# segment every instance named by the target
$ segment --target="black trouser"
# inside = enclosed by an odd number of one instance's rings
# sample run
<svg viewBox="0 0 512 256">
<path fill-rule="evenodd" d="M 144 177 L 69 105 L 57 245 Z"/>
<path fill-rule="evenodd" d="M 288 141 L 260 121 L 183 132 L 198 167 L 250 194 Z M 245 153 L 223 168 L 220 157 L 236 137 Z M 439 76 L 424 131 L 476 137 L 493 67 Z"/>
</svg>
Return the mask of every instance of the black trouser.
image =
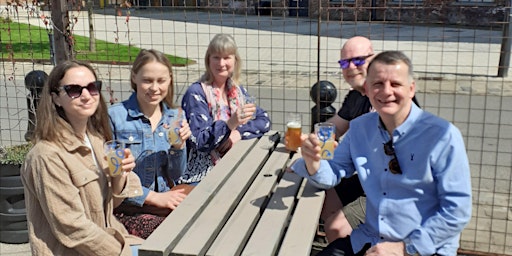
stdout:
<svg viewBox="0 0 512 256">
<path fill-rule="evenodd" d="M 339 238 L 332 242 L 322 251 L 317 255 L 320 256 L 363 256 L 367 250 L 372 246 L 368 243 L 362 248 L 360 252 L 356 253 L 353 252 L 352 246 L 350 240 L 350 236 L 348 236 L 344 238 Z"/>
</svg>

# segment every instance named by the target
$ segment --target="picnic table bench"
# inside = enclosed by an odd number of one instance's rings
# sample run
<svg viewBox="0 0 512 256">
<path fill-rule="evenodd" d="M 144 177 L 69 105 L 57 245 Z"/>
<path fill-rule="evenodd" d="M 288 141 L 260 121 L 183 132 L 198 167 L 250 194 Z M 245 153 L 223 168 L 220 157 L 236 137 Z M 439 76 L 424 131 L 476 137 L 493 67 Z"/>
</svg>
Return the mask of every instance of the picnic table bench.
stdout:
<svg viewBox="0 0 512 256">
<path fill-rule="evenodd" d="M 271 131 L 259 139 L 243 140 L 236 143 L 233 147 L 187 197 L 162 223 L 139 248 L 139 255 L 295 255 L 310 255 L 324 198 L 324 191 L 317 189 L 304 179 L 293 173 L 286 172 L 286 168 L 300 155 L 288 152 L 280 141 L 279 133 Z"/>
</svg>

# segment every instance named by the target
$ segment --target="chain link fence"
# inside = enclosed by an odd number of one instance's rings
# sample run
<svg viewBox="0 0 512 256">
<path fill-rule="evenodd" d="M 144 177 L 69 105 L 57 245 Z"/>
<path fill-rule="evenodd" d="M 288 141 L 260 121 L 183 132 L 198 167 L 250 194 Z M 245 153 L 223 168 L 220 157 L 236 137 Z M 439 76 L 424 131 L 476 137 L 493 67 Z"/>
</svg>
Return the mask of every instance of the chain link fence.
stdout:
<svg viewBox="0 0 512 256">
<path fill-rule="evenodd" d="M 107 44 L 136 48 L 152 48 L 190 60 L 187 64 L 174 66 L 176 100 L 179 104 L 186 88 L 200 77 L 204 70 L 204 55 L 210 39 L 217 33 L 230 33 L 237 41 L 243 62 L 243 84 L 257 99 L 257 103 L 269 112 L 274 130 L 284 131 L 284 120 L 287 112 L 301 112 L 305 123 L 303 132 L 308 132 L 313 118 L 311 109 L 317 105 L 310 96 L 311 87 L 320 81 L 328 81 L 335 86 L 336 97 L 329 105 L 338 110 L 350 86 L 343 81 L 338 62 L 341 47 L 348 38 L 357 35 L 370 37 L 376 52 L 387 50 L 402 50 L 412 59 L 416 75 L 418 101 L 423 108 L 452 122 L 460 129 L 464 137 L 471 166 L 473 193 L 473 217 L 461 237 L 460 252 L 508 255 L 512 255 L 512 99 L 512 71 L 510 67 L 510 2 L 495 0 L 432 1 L 289 0 L 270 1 L 140 0 L 131 2 L 100 0 L 102 1 L 66 2 L 69 24 L 65 29 L 54 29 L 51 8 L 47 2 L 16 2 L 0 1 L 2 27 L 1 34 L 0 105 L 0 145 L 5 146 L 24 143 L 33 123 L 33 111 L 37 94 L 31 86 L 51 71 L 56 55 L 68 49 L 73 54 L 92 55 L 90 44 L 72 40 L 77 37 L 95 38 L 96 50 Z M 105 59 L 93 63 L 106 88 L 104 92 L 111 103 L 127 99 L 130 94 L 130 64 L 135 57 L 121 59 L 114 48 L 103 54 Z M 8 28 L 15 23 L 25 24 L 23 34 Z M 16 59 L 18 47 L 33 55 Z M 67 47 L 52 41 L 59 37 L 64 37 Z M 28 44 L 14 35 L 31 36 Z"/>
</svg>

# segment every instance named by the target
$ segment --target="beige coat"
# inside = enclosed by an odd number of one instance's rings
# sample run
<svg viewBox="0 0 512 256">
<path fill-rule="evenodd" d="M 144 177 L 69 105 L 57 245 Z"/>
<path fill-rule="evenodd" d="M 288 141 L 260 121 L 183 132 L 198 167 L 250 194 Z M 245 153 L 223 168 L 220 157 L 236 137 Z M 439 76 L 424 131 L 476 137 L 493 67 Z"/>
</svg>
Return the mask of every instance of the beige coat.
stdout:
<svg viewBox="0 0 512 256">
<path fill-rule="evenodd" d="M 90 149 L 74 136 L 68 134 L 69 143 L 61 144 L 44 141 L 38 142 L 29 153 L 24 164 L 21 169 L 21 174 L 25 189 L 25 200 L 27 211 L 29 238 L 33 255 L 131 255 L 130 244 L 142 244 L 142 239 L 129 235 L 124 227 L 113 215 L 113 198 L 112 191 L 109 186 L 109 177 L 105 175 L 107 163 L 103 156 L 102 138 L 89 135 L 96 157 L 103 170 L 98 170 Z M 142 189 L 139 178 L 135 173 L 129 173 L 126 187 L 118 197 L 123 198 L 141 195 Z"/>
</svg>

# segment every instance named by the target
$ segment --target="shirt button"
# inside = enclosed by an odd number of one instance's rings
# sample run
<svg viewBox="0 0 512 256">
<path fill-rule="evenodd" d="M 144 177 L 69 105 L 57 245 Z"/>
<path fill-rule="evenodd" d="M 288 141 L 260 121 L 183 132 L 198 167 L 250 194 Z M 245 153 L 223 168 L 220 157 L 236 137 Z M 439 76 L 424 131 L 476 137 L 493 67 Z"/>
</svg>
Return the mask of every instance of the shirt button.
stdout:
<svg viewBox="0 0 512 256">
<path fill-rule="evenodd" d="M 134 139 L 133 135 L 132 137 L 131 135 L 128 139 L 129 141 L 133 141 Z"/>
<path fill-rule="evenodd" d="M 386 168 L 383 170 L 386 172 L 389 170 Z"/>
<path fill-rule="evenodd" d="M 135 189 L 134 194 L 138 194 L 138 190 L 136 190 Z"/>
<path fill-rule="evenodd" d="M 385 237 L 380 237 L 381 240 L 385 239 L 383 238 Z"/>
<path fill-rule="evenodd" d="M 388 193 L 384 192 L 383 191 L 383 195 L 386 195 Z"/>
<path fill-rule="evenodd" d="M 163 135 L 163 132 L 159 132 L 158 135 L 158 136 L 163 137 L 164 133 Z"/>
</svg>

